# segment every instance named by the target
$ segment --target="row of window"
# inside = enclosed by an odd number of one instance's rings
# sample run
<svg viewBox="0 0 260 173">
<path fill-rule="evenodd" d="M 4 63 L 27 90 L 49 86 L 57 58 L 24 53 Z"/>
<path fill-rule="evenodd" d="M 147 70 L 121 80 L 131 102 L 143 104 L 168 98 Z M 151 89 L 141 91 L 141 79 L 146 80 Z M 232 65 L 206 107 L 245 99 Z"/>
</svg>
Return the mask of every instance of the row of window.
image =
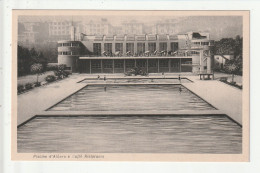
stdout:
<svg viewBox="0 0 260 173">
<path fill-rule="evenodd" d="M 69 35 L 71 33 L 68 31 L 53 31 L 49 33 L 51 34 L 49 35 L 58 35 L 65 34 Z"/>
<path fill-rule="evenodd" d="M 58 47 L 78 47 L 79 45 L 79 43 L 58 43 Z"/>
<path fill-rule="evenodd" d="M 198 45 L 209 45 L 209 42 L 193 42 L 193 44 Z"/>
<path fill-rule="evenodd" d="M 50 26 L 50 29 L 60 29 L 58 30 L 63 29 L 67 29 L 67 30 L 71 27 L 68 26 L 64 27 L 66 26 L 58 27 L 54 27 Z"/>
<path fill-rule="evenodd" d="M 73 51 L 65 51 L 61 52 L 58 52 L 58 55 L 77 55 L 77 53 Z"/>
<path fill-rule="evenodd" d="M 176 60 L 172 61 L 169 65 L 169 61 L 167 60 L 160 60 L 159 63 L 159 67 L 162 68 L 168 68 L 170 64 L 170 67 L 178 67 L 180 66 L 180 60 Z M 110 61 L 103 60 L 103 62 L 102 64 L 104 69 L 112 69 L 113 67 L 113 63 L 114 62 Z M 91 63 L 91 68 L 96 69 L 101 69 L 101 61 L 97 61 L 93 60 Z M 158 66 L 158 61 L 156 60 L 149 60 L 148 63 L 149 68 L 157 68 Z M 130 60 L 125 62 L 125 67 L 127 68 L 131 68 L 135 67 L 135 61 L 134 60 Z M 114 67 L 117 68 L 124 68 L 124 62 L 122 61 L 115 61 L 114 63 Z M 137 61 L 136 63 L 136 67 L 137 66 L 141 68 L 146 68 L 146 61 Z M 183 61 L 181 64 L 190 64 L 193 63 L 189 60 L 182 60 Z"/>
<path fill-rule="evenodd" d="M 126 47 L 125 49 L 129 54 L 138 53 L 138 54 L 145 53 L 145 43 L 137 43 L 137 52 L 134 51 L 134 43 L 126 43 Z M 94 55 L 101 55 L 101 43 L 93 43 L 93 51 Z M 124 49 L 123 43 L 115 43 L 115 52 L 118 52 L 123 53 L 123 49 Z M 107 53 L 112 53 L 112 43 L 104 43 L 104 51 Z M 148 51 L 152 53 L 156 51 L 156 43 L 154 42 L 150 43 L 148 43 Z M 159 45 L 159 50 L 157 51 L 166 51 L 167 49 L 167 42 L 160 42 Z M 173 41 L 170 45 L 170 49 L 174 52 L 174 51 L 178 50 L 178 43 L 174 42 Z"/>
</svg>

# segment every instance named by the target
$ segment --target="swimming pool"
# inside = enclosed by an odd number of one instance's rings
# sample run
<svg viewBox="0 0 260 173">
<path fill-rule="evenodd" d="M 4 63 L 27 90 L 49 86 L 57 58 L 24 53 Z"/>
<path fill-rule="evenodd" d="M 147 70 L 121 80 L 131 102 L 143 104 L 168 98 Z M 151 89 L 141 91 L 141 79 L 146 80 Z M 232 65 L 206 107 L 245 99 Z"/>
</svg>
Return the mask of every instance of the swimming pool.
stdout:
<svg viewBox="0 0 260 173">
<path fill-rule="evenodd" d="M 225 116 L 223 115 L 211 115 L 195 116 L 191 115 L 173 116 L 150 116 L 87 116 L 37 117 L 19 128 L 18 129 L 18 152 L 29 153 L 82 153 L 191 153 L 232 154 L 237 154 L 242 152 L 242 128 Z"/>
<path fill-rule="evenodd" d="M 126 114 L 128 110 L 129 111 L 161 111 L 196 110 L 215 110 L 215 108 L 197 96 L 181 85 L 90 85 L 70 96 L 56 105 L 47 110 L 52 111 L 117 111 L 125 111 Z"/>
</svg>

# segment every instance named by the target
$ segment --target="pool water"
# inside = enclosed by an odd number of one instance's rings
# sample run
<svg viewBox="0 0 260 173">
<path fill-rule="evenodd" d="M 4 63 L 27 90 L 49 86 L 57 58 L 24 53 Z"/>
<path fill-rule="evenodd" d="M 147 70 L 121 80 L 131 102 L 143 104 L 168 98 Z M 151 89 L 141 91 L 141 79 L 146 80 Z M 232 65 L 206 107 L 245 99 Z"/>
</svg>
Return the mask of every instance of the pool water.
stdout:
<svg viewBox="0 0 260 173">
<path fill-rule="evenodd" d="M 200 153 L 223 154 L 237 154 L 242 152 L 242 128 L 225 116 L 220 115 L 182 116 L 148 116 L 97 116 L 53 117 L 37 117 L 24 125 L 18 128 L 18 152 L 29 153 L 53 153 L 134 153 Z"/>
<path fill-rule="evenodd" d="M 127 111 L 165 111 L 188 110 L 214 110 L 215 108 L 210 105 L 206 102 L 197 96 L 181 85 L 89 85 L 71 96 L 67 98 L 48 110 L 55 111 L 123 111 L 127 114 Z"/>
<path fill-rule="evenodd" d="M 98 79 L 86 79 L 80 82 L 83 83 L 190 83 L 191 81 L 185 78 L 180 81 L 176 78 L 165 79 L 163 78 L 149 78 L 145 79 L 141 78 L 142 79 L 134 78 L 109 78 L 105 80 L 102 78 Z"/>
</svg>

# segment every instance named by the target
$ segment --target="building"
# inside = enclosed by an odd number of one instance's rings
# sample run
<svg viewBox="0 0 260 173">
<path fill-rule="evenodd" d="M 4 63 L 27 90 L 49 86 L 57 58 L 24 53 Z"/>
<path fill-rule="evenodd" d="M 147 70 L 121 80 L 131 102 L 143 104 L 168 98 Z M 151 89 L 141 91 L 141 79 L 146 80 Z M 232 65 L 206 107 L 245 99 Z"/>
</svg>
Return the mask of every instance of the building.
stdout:
<svg viewBox="0 0 260 173">
<path fill-rule="evenodd" d="M 57 42 L 59 40 L 70 40 L 71 38 L 71 34 L 72 22 L 70 21 L 51 21 L 53 22 L 49 22 L 49 41 L 52 41 Z"/>
<path fill-rule="evenodd" d="M 140 34 L 144 34 L 144 24 L 140 22 L 134 21 L 136 20 L 130 20 L 132 21 L 122 22 L 122 26 L 123 30 L 122 28 L 124 34 L 134 34 L 136 35 Z"/>
<path fill-rule="evenodd" d="M 228 62 L 227 61 L 234 59 L 234 55 L 214 55 L 214 65 L 215 67 L 219 67 L 219 68 L 223 69 L 224 65 Z"/>
<path fill-rule="evenodd" d="M 87 23 L 84 24 L 84 29 L 83 29 L 84 34 L 89 35 L 105 35 L 112 34 L 113 28 L 111 24 L 106 20 L 108 19 L 103 18 L 100 20 L 92 20 Z"/>
<path fill-rule="evenodd" d="M 88 73 L 123 73 L 135 67 L 139 67 L 144 71 L 149 73 L 168 72 L 202 72 L 206 70 L 210 74 L 213 60 L 213 54 L 211 50 L 214 43 L 213 41 L 208 39 L 208 34 L 204 35 L 196 32 L 189 32 L 189 33 L 178 35 L 146 35 L 142 34 L 138 35 L 112 35 L 92 36 L 84 35 L 80 41 L 58 41 L 58 64 L 67 64 L 67 69 L 73 72 Z"/>
<path fill-rule="evenodd" d="M 35 46 L 44 42 L 46 37 L 48 37 L 48 28 L 47 30 L 48 25 L 47 23 L 39 22 L 26 22 L 22 23 L 19 23 L 18 26 L 18 45 L 25 46 L 23 47 L 31 48 Z"/>
</svg>

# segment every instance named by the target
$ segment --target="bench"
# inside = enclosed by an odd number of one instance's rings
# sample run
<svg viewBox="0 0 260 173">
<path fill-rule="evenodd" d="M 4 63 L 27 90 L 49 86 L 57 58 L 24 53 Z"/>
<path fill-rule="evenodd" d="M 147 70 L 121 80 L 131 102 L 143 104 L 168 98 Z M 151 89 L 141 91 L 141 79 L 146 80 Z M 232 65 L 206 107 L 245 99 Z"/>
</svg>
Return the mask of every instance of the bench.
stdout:
<svg viewBox="0 0 260 173">
<path fill-rule="evenodd" d="M 206 80 L 210 79 L 214 80 L 214 74 L 212 73 L 199 73 L 200 79 L 200 80 L 203 79 L 203 80 L 208 79 Z M 206 79 L 205 77 L 206 75 Z"/>
</svg>

